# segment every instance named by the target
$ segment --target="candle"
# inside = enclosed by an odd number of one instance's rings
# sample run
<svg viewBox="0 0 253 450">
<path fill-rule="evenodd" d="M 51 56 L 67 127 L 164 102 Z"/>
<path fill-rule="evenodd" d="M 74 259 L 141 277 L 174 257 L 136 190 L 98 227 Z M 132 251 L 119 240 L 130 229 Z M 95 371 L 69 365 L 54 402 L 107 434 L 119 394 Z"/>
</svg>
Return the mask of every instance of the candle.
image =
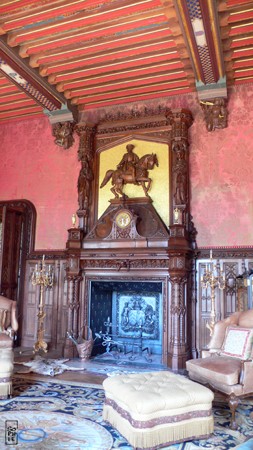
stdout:
<svg viewBox="0 0 253 450">
<path fill-rule="evenodd" d="M 45 259 L 45 255 L 43 255 L 42 260 L 44 263 Z"/>
<path fill-rule="evenodd" d="M 174 210 L 174 222 L 177 224 L 179 220 L 179 210 L 180 209 L 176 208 Z"/>
<path fill-rule="evenodd" d="M 76 215 L 74 214 L 72 214 L 72 224 L 74 228 L 76 224 Z"/>
<path fill-rule="evenodd" d="M 212 259 L 212 250 L 210 250 L 210 259 Z"/>
</svg>

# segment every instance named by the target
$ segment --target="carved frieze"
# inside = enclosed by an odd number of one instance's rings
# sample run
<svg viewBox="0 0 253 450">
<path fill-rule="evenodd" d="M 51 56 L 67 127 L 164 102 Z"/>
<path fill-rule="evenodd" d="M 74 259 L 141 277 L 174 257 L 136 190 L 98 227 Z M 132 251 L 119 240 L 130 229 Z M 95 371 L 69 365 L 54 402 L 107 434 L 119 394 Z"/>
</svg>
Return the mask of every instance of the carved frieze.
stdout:
<svg viewBox="0 0 253 450">
<path fill-rule="evenodd" d="M 167 259 L 112 259 L 86 259 L 81 261 L 81 268 L 85 270 L 89 268 L 92 269 L 99 268 L 110 269 L 115 268 L 113 269 L 119 270 L 119 268 L 138 268 L 138 269 L 142 268 L 147 269 L 151 268 L 164 269 L 168 269 L 169 263 Z"/>
<path fill-rule="evenodd" d="M 166 106 L 160 105 L 154 106 L 156 105 L 150 106 L 138 105 L 131 108 L 122 110 L 122 108 L 118 109 L 115 109 L 111 111 L 107 111 L 100 119 L 100 123 L 120 121 L 126 121 L 138 118 L 143 118 L 148 116 L 161 115 L 169 112 L 171 110 Z"/>
</svg>

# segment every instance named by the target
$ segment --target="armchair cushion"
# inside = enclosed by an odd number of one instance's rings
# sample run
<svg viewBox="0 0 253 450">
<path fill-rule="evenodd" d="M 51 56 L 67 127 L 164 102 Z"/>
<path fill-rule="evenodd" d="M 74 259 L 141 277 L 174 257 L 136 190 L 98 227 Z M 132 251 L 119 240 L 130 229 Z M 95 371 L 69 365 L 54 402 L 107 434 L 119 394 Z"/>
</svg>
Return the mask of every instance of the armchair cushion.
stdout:
<svg viewBox="0 0 253 450">
<path fill-rule="evenodd" d="M 4 349 L 2 348 L 8 349 L 12 349 L 13 345 L 13 340 L 8 334 L 4 333 L 0 333 L 0 349 Z"/>
<path fill-rule="evenodd" d="M 6 309 L 1 309 L 0 307 L 0 332 L 4 332 L 6 330 L 7 316 L 8 310 Z"/>
<path fill-rule="evenodd" d="M 223 345 L 222 350 L 220 353 L 221 355 L 228 356 L 235 358 L 239 358 L 243 360 L 247 360 L 247 359 L 251 358 L 252 345 L 253 339 L 253 329 L 239 327 L 237 326 L 229 326 L 226 331 L 225 339 Z"/>
<path fill-rule="evenodd" d="M 186 367 L 189 373 L 191 379 L 192 375 L 195 380 L 199 378 L 204 379 L 212 385 L 217 383 L 222 384 L 230 385 L 230 386 L 238 384 L 241 371 L 241 361 L 235 358 L 215 356 L 211 356 L 209 357 L 186 361 Z"/>
</svg>

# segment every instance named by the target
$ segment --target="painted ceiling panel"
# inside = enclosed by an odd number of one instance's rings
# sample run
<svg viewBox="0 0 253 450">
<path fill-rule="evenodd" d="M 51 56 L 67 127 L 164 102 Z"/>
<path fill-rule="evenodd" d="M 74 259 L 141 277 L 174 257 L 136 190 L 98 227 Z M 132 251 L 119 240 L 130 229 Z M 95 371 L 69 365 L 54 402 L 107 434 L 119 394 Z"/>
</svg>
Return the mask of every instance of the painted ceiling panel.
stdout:
<svg viewBox="0 0 253 450">
<path fill-rule="evenodd" d="M 194 91 L 207 90 L 222 82 L 228 85 L 251 82 L 253 75 L 253 4 L 250 0 L 130 0 L 4 0 L 0 5 L 0 120 L 41 114 L 46 109 L 56 110 L 66 106 L 73 111 L 84 111 L 92 108 L 105 107 L 155 99 Z M 4 62 L 10 66 L 8 74 Z"/>
</svg>

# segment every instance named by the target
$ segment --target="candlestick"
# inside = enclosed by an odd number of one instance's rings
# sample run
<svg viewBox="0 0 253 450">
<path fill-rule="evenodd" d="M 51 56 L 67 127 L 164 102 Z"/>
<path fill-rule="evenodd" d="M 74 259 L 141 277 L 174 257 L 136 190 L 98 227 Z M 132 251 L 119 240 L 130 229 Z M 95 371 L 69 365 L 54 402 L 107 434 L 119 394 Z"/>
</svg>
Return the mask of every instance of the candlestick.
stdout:
<svg viewBox="0 0 253 450">
<path fill-rule="evenodd" d="M 72 214 L 72 226 L 75 227 L 76 225 L 76 214 Z"/>
<path fill-rule="evenodd" d="M 180 210 L 177 208 L 175 208 L 174 211 L 174 223 L 177 224 L 179 223 L 179 214 Z"/>
<path fill-rule="evenodd" d="M 214 264 L 211 261 L 211 266 L 209 263 L 207 268 L 206 266 L 203 276 L 201 276 L 201 284 L 203 288 L 211 287 L 211 310 L 210 314 L 211 318 L 209 323 L 205 326 L 210 330 L 210 335 L 212 336 L 215 323 L 216 323 L 216 319 L 215 296 L 215 288 L 224 289 L 225 287 L 225 276 L 223 272 L 220 268 L 218 264 Z M 212 250 L 210 250 L 210 257 L 212 261 Z"/>
<path fill-rule="evenodd" d="M 35 265 L 35 269 L 32 273 L 31 281 L 34 286 L 38 285 L 40 288 L 40 292 L 38 309 L 39 309 L 37 316 L 38 320 L 37 337 L 37 341 L 34 345 L 34 353 L 41 349 L 45 352 L 47 352 L 47 348 L 48 344 L 44 340 L 44 320 L 46 316 L 44 309 L 44 293 L 45 289 L 52 287 L 54 282 L 54 276 L 53 271 L 51 265 L 49 265 L 48 272 L 45 263 L 45 255 L 43 255 L 41 263 Z"/>
</svg>

